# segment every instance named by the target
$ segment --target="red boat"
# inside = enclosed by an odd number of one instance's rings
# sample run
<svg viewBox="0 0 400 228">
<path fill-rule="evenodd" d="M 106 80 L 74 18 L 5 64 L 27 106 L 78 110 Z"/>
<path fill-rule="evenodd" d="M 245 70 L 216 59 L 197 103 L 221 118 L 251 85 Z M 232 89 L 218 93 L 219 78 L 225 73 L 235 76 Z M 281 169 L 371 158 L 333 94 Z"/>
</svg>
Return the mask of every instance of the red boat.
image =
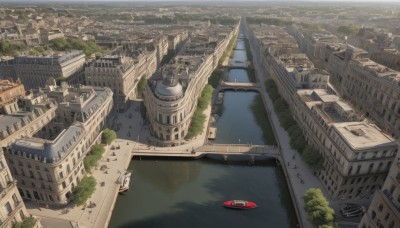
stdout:
<svg viewBox="0 0 400 228">
<path fill-rule="evenodd" d="M 228 208 L 241 209 L 250 209 L 255 208 L 258 206 L 253 202 L 241 200 L 232 200 L 224 202 L 223 206 Z"/>
</svg>

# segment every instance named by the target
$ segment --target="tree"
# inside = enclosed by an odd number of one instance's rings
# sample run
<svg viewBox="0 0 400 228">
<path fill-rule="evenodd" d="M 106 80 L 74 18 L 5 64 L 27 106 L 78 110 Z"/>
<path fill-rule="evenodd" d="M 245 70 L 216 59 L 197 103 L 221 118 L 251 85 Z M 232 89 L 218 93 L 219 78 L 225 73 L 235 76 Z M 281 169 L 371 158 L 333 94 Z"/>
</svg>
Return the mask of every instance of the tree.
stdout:
<svg viewBox="0 0 400 228">
<path fill-rule="evenodd" d="M 81 181 L 76 187 L 73 192 L 73 200 L 76 205 L 83 205 L 89 199 L 96 189 L 96 183 L 97 185 L 96 179 L 92 176 L 88 177 L 84 177 Z"/>
<path fill-rule="evenodd" d="M 315 171 L 321 170 L 323 167 L 324 157 L 319 152 L 308 146 L 303 150 L 302 156 L 303 160 Z"/>
<path fill-rule="evenodd" d="M 305 205 L 304 210 L 308 213 L 310 221 L 314 224 L 319 227 L 336 227 L 337 225 L 335 221 L 335 215 L 334 210 L 330 207 L 328 202 L 322 193 L 320 189 L 316 188 L 310 188 L 303 197 L 304 203 Z"/>
<path fill-rule="evenodd" d="M 12 226 L 12 228 L 32 228 L 36 225 L 37 221 L 34 217 L 31 216 L 26 218 L 21 222 L 13 223 Z"/>
<path fill-rule="evenodd" d="M 102 138 L 102 143 L 106 143 L 105 144 L 109 145 L 115 140 L 117 136 L 116 132 L 107 128 L 103 131 Z"/>
<path fill-rule="evenodd" d="M 142 76 L 139 82 L 137 88 L 138 86 L 138 93 L 140 97 L 143 92 L 147 84 L 147 80 L 145 76 Z"/>
<path fill-rule="evenodd" d="M 340 33 L 347 35 L 353 35 L 357 33 L 358 33 L 359 29 L 359 26 L 352 24 L 350 24 L 346 26 L 339 26 L 337 30 Z"/>
</svg>

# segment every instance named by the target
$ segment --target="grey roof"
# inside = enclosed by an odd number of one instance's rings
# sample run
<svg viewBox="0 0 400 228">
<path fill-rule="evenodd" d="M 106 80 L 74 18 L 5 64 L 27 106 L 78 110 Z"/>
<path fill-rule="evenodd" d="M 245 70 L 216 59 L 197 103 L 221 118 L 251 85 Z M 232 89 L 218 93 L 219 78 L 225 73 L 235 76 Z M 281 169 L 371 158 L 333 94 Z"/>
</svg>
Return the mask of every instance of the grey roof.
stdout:
<svg viewBox="0 0 400 228">
<path fill-rule="evenodd" d="M 80 141 L 79 139 L 83 136 L 84 130 L 81 126 L 74 125 L 60 133 L 58 137 L 52 141 L 45 140 L 36 138 L 26 138 L 17 140 L 11 147 L 12 153 L 16 154 L 21 153 L 25 153 L 27 157 L 35 158 L 36 155 L 39 160 L 49 163 L 52 163 L 64 158 L 71 152 L 74 147 L 74 145 Z M 23 154 L 19 154 L 23 156 Z"/>
<path fill-rule="evenodd" d="M 96 94 L 83 108 L 82 106 L 82 114 L 84 118 L 84 121 L 91 116 L 94 112 L 96 110 L 103 105 L 104 101 L 111 95 L 108 94 L 112 93 L 112 90 L 110 88 L 104 87 L 103 88 L 97 87 L 91 87 L 89 88 L 93 88 Z"/>
<path fill-rule="evenodd" d="M 14 124 L 22 122 L 24 118 L 29 118 L 30 114 L 31 115 L 33 114 L 31 112 L 27 112 L 19 111 L 21 112 L 17 112 L 11 115 L 1 115 L 0 118 L 0 132 L 6 131 L 8 127 L 14 126 Z M 28 122 L 28 119 L 27 120 Z"/>
</svg>

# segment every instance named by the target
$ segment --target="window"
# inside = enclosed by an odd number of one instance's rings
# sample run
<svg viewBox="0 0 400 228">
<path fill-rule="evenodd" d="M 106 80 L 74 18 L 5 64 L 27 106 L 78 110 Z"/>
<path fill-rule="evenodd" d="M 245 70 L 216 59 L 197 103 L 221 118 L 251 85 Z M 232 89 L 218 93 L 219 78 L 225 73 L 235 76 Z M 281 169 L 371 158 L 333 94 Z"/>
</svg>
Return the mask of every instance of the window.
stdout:
<svg viewBox="0 0 400 228">
<path fill-rule="evenodd" d="M 383 205 L 381 203 L 378 208 L 379 212 L 382 212 L 383 208 Z"/>
<path fill-rule="evenodd" d="M 4 207 L 7 215 L 10 215 L 12 212 L 12 208 L 9 202 L 7 202 Z"/>
<path fill-rule="evenodd" d="M 21 219 L 25 219 L 26 216 L 25 215 L 23 211 L 24 210 L 20 210 L 19 214 L 20 214 Z"/>
<path fill-rule="evenodd" d="M 17 206 L 20 202 L 15 193 L 14 195 L 13 193 L 12 198 L 15 206 Z"/>
<path fill-rule="evenodd" d="M 376 215 L 375 211 L 372 211 L 371 216 L 372 219 L 375 219 Z"/>
</svg>

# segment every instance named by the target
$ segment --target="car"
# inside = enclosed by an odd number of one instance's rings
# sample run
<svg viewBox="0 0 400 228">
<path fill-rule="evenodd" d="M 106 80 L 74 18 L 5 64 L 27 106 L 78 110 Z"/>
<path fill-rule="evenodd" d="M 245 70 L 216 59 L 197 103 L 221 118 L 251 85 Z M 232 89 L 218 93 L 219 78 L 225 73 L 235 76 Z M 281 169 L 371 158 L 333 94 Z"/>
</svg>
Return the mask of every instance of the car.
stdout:
<svg viewBox="0 0 400 228">
<path fill-rule="evenodd" d="M 364 206 L 359 205 L 355 204 L 346 204 L 346 206 L 345 207 L 341 209 L 341 214 L 345 217 L 354 217 L 359 216 L 365 213 L 366 210 Z"/>
<path fill-rule="evenodd" d="M 354 217 L 361 216 L 365 213 L 365 209 L 364 208 L 360 208 L 360 209 L 353 211 L 352 211 L 345 213 L 342 214 L 344 218 L 345 217 Z"/>
<path fill-rule="evenodd" d="M 361 205 L 353 204 L 349 204 L 351 203 L 347 204 L 346 205 L 343 209 L 342 207 L 341 212 L 343 213 L 348 212 L 356 210 L 358 210 L 363 207 Z"/>
</svg>

